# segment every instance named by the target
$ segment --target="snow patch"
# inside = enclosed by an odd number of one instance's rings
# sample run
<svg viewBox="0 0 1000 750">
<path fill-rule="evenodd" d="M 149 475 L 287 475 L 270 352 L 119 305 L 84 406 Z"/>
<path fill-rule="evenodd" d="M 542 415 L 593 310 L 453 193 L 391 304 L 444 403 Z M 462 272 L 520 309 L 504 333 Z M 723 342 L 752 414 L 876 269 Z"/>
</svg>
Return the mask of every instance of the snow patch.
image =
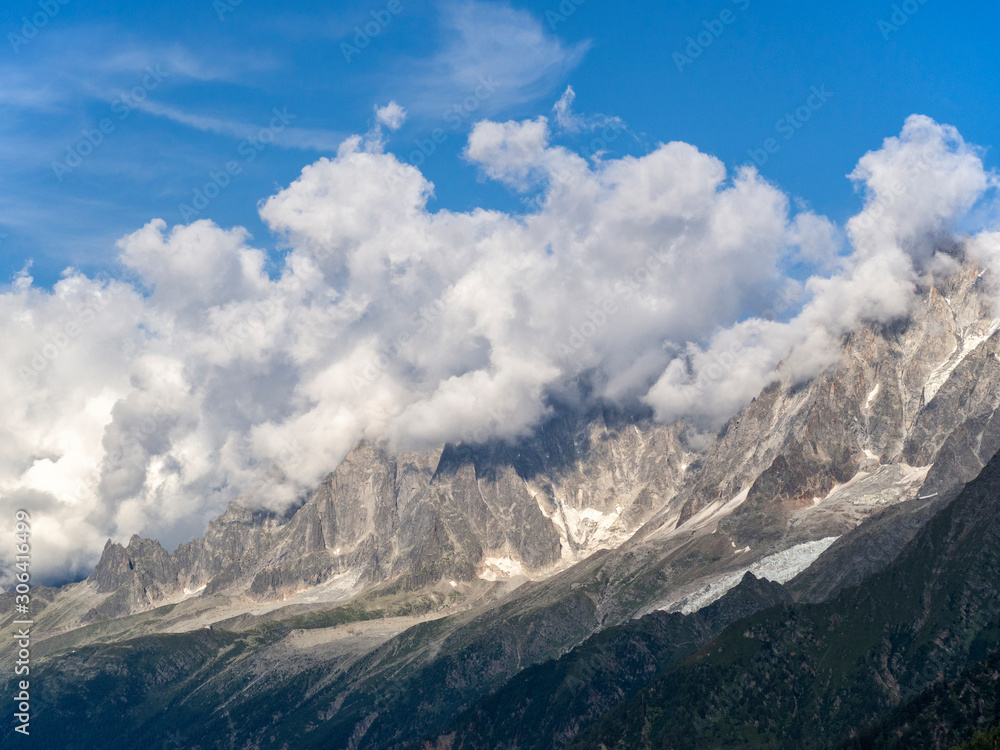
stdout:
<svg viewBox="0 0 1000 750">
<path fill-rule="evenodd" d="M 724 502 L 720 500 L 710 504 L 689 519 L 681 528 L 685 530 L 694 530 L 702 528 L 713 522 L 717 522 L 734 511 L 747 499 L 750 488 L 749 486 L 728 501 Z"/>
<path fill-rule="evenodd" d="M 176 595 L 166 598 L 157 604 L 157 606 L 161 606 L 165 604 L 181 602 L 199 595 L 206 589 L 207 584 L 204 584 L 199 587 L 192 589 L 185 587 L 180 595 Z"/>
<path fill-rule="evenodd" d="M 875 398 L 878 394 L 880 390 L 880 383 L 877 383 L 868 395 L 865 404 L 865 409 L 870 409 L 872 403 Z"/>
<path fill-rule="evenodd" d="M 286 598 L 286 600 L 296 600 L 308 603 L 321 602 L 336 602 L 347 598 L 357 592 L 361 571 L 353 571 L 349 570 L 333 576 L 320 584 L 297 590 L 292 596 Z"/>
<path fill-rule="evenodd" d="M 560 537 L 562 561 L 566 563 L 572 563 L 600 549 L 612 548 L 622 543 L 630 534 L 624 529 L 616 525 L 623 510 L 621 504 L 616 504 L 614 512 L 605 513 L 593 508 L 578 509 L 567 504 L 560 499 L 556 499 L 554 512 L 548 512 L 540 501 L 538 506 L 544 516 L 551 521 Z M 538 500 L 537 493 L 532 492 L 533 496 Z"/>
<path fill-rule="evenodd" d="M 838 537 L 828 537 L 823 539 L 797 545 L 778 553 L 765 557 L 749 566 L 708 581 L 695 590 L 687 593 L 680 598 L 671 601 L 658 608 L 664 611 L 690 614 L 714 602 L 740 583 L 747 572 L 753 573 L 758 578 L 764 578 L 779 583 L 787 582 L 811 565 Z M 748 547 L 738 552 L 750 551 Z"/>
<path fill-rule="evenodd" d="M 928 405 L 959 364 L 982 343 L 991 337 L 1000 327 L 1000 317 L 992 322 L 991 326 L 984 334 L 977 336 L 970 336 L 963 339 L 961 348 L 956 347 L 944 362 L 937 366 L 930 374 L 924 386 L 924 403 Z"/>
<path fill-rule="evenodd" d="M 526 574 L 521 561 L 514 558 L 509 555 L 494 557 L 488 557 L 484 558 L 481 564 L 482 569 L 478 577 L 483 580 L 494 581 L 505 579 Z"/>
</svg>

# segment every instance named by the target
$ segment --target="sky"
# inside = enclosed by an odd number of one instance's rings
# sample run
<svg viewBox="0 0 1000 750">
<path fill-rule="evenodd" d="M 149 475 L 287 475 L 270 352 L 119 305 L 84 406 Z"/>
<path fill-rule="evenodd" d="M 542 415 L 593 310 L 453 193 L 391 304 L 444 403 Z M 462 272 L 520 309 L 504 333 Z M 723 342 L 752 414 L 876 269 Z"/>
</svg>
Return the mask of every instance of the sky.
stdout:
<svg viewBox="0 0 1000 750">
<path fill-rule="evenodd" d="M 169 549 L 197 535 L 232 500 L 280 509 L 300 501 L 363 438 L 398 452 L 529 435 L 556 403 L 603 402 L 644 409 L 661 423 L 683 422 L 691 447 L 705 447 L 725 422 L 774 379 L 805 380 L 836 361 L 841 336 L 860 325 L 906 317 L 928 276 L 955 270 L 950 246 L 1000 280 L 1000 207 L 997 165 L 996 5 L 925 2 L 825 6 L 733 0 L 669 6 L 623 3 L 387 2 L 283 5 L 255 0 L 145 4 L 44 0 L 6 5 L 0 15 L 0 257 L 0 404 L 0 532 L 22 507 L 33 513 L 40 576 L 53 583 L 87 575 L 107 538 L 155 537 Z"/>
<path fill-rule="evenodd" d="M 177 224 L 195 195 L 230 160 L 240 161 L 241 173 L 198 216 L 225 226 L 244 226 L 275 256 L 276 244 L 256 214 L 257 203 L 291 181 L 304 165 L 333 152 L 342 138 L 370 127 L 374 107 L 395 100 L 408 111 L 407 122 L 386 145 L 406 161 L 439 127 L 448 135 L 421 167 L 435 186 L 432 208 L 524 208 L 516 195 L 486 182 L 459 156 L 472 123 L 483 117 L 506 120 L 545 114 L 570 84 L 581 112 L 619 117 L 629 130 L 606 147 L 610 155 L 645 153 L 662 141 L 683 140 L 735 167 L 752 159 L 769 137 L 781 146 L 760 168 L 762 175 L 835 220 L 845 220 L 861 203 L 845 176 L 859 157 L 917 112 L 956 126 L 970 143 L 999 144 L 1000 56 L 994 34 L 1000 11 L 992 2 L 949 4 L 929 0 L 912 6 L 875 2 L 812 3 L 717 0 L 684 3 L 601 2 L 431 3 L 407 0 L 360 3 L 181 0 L 149 3 L 10 0 L 0 10 L 0 134 L 0 279 L 7 281 L 29 261 L 37 282 L 51 284 L 68 265 L 91 271 L 115 266 L 117 238 L 156 217 Z M 61 171 L 76 149 L 106 117 L 114 127 L 79 165 Z M 262 149 L 243 141 L 270 124 L 275 108 L 295 118 Z M 794 112 L 808 103 L 814 86 L 831 93 L 802 123 Z M 499 85 L 479 101 L 474 97 L 480 73 Z M 592 141 L 589 133 L 564 139 L 573 148 L 587 149 Z M 778 121 L 790 114 L 794 122 L 779 133 Z"/>
</svg>

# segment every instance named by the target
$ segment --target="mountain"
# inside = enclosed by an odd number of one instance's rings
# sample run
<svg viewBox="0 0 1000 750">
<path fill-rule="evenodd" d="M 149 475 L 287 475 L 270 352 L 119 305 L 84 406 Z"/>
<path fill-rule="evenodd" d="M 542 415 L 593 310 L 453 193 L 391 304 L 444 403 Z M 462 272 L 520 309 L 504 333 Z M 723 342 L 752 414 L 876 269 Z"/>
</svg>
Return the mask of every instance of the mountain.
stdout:
<svg viewBox="0 0 1000 750">
<path fill-rule="evenodd" d="M 412 589 L 443 580 L 464 581 L 546 577 L 602 549 L 621 549 L 612 578 L 649 577 L 651 557 L 655 568 L 683 542 L 724 567 L 733 567 L 707 531 L 723 533 L 749 564 L 796 546 L 837 537 L 874 513 L 916 494 L 942 496 L 975 476 L 1000 444 L 998 322 L 989 317 L 981 273 L 970 267 L 928 286 L 919 315 L 890 327 L 870 326 L 846 337 L 841 363 L 808 383 L 776 381 L 728 424 L 708 451 L 698 452 L 685 443 L 683 425 L 657 426 L 646 415 L 559 407 L 531 438 L 512 445 L 452 446 L 394 457 L 370 442 L 357 446 L 297 511 L 284 518 L 235 504 L 209 526 L 206 536 L 167 554 L 154 542 L 132 538 L 127 548 L 110 542 L 89 583 L 99 599 L 81 621 L 132 614 L 191 595 L 221 594 L 258 601 L 285 601 L 322 584 L 344 598 L 390 580 Z"/>
<path fill-rule="evenodd" d="M 867 724 L 941 680 L 953 680 L 967 668 L 997 653 L 1000 642 L 1000 584 L 995 573 L 1000 567 L 1000 455 L 946 507 L 938 512 L 885 571 L 875 574 L 858 587 L 843 590 L 828 603 L 775 606 L 736 624 L 688 661 L 609 714 L 572 747 L 587 748 L 614 747 L 687 748 L 710 747 L 824 748 L 857 734 Z"/>
<path fill-rule="evenodd" d="M 799 607 L 828 605 L 898 561 L 1000 449 L 1000 322 L 992 317 L 984 273 L 968 265 L 925 282 L 914 314 L 888 325 L 868 324 L 844 336 L 838 362 L 804 383 L 781 373 L 706 446 L 682 424 L 657 425 L 647 412 L 553 402 L 549 418 L 528 438 L 394 455 L 381 445 L 363 442 L 298 507 L 281 514 L 233 503 L 201 537 L 168 553 L 156 541 L 134 537 L 124 546 L 110 540 L 91 577 L 36 599 L 34 659 L 40 678 L 38 720 L 47 714 L 53 727 L 111 726 L 132 746 L 154 746 L 182 725 L 206 747 L 401 747 L 422 741 L 475 747 L 476 735 L 502 737 L 513 711 L 524 711 L 546 729 L 529 739 L 538 747 L 564 744 L 613 705 L 640 690 L 720 632 L 741 610 L 726 608 L 762 577 L 785 587 L 757 591 L 759 609 L 791 596 Z M 555 685 L 599 642 L 621 655 L 637 643 L 644 650 L 580 694 L 524 703 L 533 679 Z M 851 714 L 851 721 L 872 722 L 895 704 L 886 700 Z M 789 602 L 766 612 L 800 611 Z"/>
<path fill-rule="evenodd" d="M 837 750 L 883 750 L 891 748 L 898 750 L 915 747 L 936 747 L 949 748 L 962 743 L 962 749 L 992 750 L 1000 738 L 1000 684 L 997 677 L 1000 666 L 1000 653 L 993 652 L 990 657 L 967 668 L 952 680 L 939 680 L 913 698 L 904 701 L 886 716 L 840 744 Z M 972 734 L 972 739 L 962 742 Z"/>
<path fill-rule="evenodd" d="M 357 446 L 294 513 L 282 518 L 271 512 L 246 508 L 236 502 L 210 524 L 206 534 L 169 554 L 156 542 L 134 536 L 126 547 L 110 541 L 86 585 L 93 605 L 80 619 L 84 623 L 137 613 L 193 595 L 222 595 L 257 602 L 287 601 L 323 585 L 327 602 L 344 599 L 391 580 L 411 590 L 444 580 L 473 581 L 549 574 L 627 538 L 675 493 L 690 455 L 680 437 L 680 428 L 654 425 L 650 419 L 603 410 L 581 414 L 563 408 L 530 439 L 514 447 L 497 442 L 482 446 L 447 446 L 431 451 L 393 456 L 370 442 Z"/>
<path fill-rule="evenodd" d="M 449 749 L 515 747 L 524 749 L 558 747 L 575 737 L 579 730 L 651 681 L 654 677 L 716 637 L 724 627 L 746 616 L 791 599 L 781 586 L 746 573 L 741 583 L 713 603 L 690 615 L 659 612 L 600 631 L 562 657 L 525 669 L 494 693 L 476 702 L 453 723 L 450 731 L 425 746 Z"/>
</svg>

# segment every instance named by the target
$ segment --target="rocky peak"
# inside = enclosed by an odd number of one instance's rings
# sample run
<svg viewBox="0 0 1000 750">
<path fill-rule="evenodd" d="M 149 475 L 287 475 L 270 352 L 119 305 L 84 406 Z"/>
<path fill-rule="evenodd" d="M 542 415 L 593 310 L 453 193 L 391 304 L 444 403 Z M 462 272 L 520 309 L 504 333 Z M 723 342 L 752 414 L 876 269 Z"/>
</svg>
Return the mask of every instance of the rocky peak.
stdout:
<svg viewBox="0 0 1000 750">
<path fill-rule="evenodd" d="M 209 525 L 206 535 L 168 555 L 155 543 L 132 539 L 127 548 L 107 548 L 94 577 L 105 592 L 136 574 L 148 592 L 183 587 L 273 601 L 347 573 L 360 589 L 392 580 L 413 588 L 441 581 L 500 578 L 513 575 L 547 576 L 600 550 L 650 542 L 660 556 L 663 539 L 693 519 L 712 517 L 709 527 L 730 534 L 733 549 L 773 547 L 809 541 L 808 534 L 789 542 L 795 520 L 840 487 L 894 465 L 893 478 L 933 464 L 940 482 L 952 484 L 978 472 L 1000 434 L 1000 341 L 980 272 L 968 265 L 929 281 L 911 317 L 888 324 L 868 324 L 845 336 L 840 361 L 806 383 L 776 380 L 726 426 L 706 452 L 694 452 L 683 440 L 683 425 L 657 426 L 648 415 L 604 407 L 585 409 L 555 404 L 550 416 L 530 437 L 396 454 L 369 440 L 357 445 L 301 506 L 284 515 L 234 502 Z M 864 514 L 850 510 L 846 515 L 832 510 L 814 531 L 828 538 L 856 525 Z M 896 503 L 914 488 L 910 479 L 878 490 Z"/>
<path fill-rule="evenodd" d="M 88 579 L 97 584 L 97 591 L 101 593 L 109 593 L 114 591 L 121 585 L 131 578 L 133 569 L 132 563 L 125 548 L 121 544 L 115 543 L 109 538 L 106 543 L 102 555 L 93 572 Z"/>
<path fill-rule="evenodd" d="M 169 555 L 156 540 L 145 539 L 134 533 L 126 547 L 108 540 L 103 551 L 102 556 L 89 579 L 97 584 L 98 593 L 107 593 L 115 591 L 121 586 L 137 581 L 144 583 L 150 582 L 166 582 L 175 575 Z"/>
<path fill-rule="evenodd" d="M 139 583 L 145 594 L 127 598 L 143 608 L 158 596 L 205 587 L 204 594 L 247 594 L 258 600 L 281 599 L 345 573 L 362 588 L 397 578 L 405 586 L 418 587 L 440 581 L 502 578 L 518 574 L 545 575 L 602 548 L 614 547 L 674 495 L 690 458 L 679 427 L 656 426 L 648 417 L 602 408 L 584 412 L 560 406 L 533 436 L 510 443 L 495 441 L 479 446 L 444 446 L 426 451 L 392 454 L 383 446 L 367 440 L 355 447 L 299 508 L 284 516 L 234 500 L 209 526 L 204 537 L 182 545 L 170 556 L 155 542 L 135 538 L 99 564 L 103 592 Z"/>
</svg>

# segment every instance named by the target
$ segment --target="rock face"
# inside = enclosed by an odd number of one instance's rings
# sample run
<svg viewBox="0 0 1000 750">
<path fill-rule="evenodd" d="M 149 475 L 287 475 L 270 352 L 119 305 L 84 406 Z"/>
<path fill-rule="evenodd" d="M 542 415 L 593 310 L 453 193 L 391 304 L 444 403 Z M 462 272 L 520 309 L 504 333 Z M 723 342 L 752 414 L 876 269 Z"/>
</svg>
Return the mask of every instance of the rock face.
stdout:
<svg viewBox="0 0 1000 750">
<path fill-rule="evenodd" d="M 185 591 L 247 595 L 257 601 L 279 600 L 344 575 L 358 590 L 388 581 L 413 589 L 442 580 L 494 579 L 519 574 L 542 575 L 568 565 L 599 549 L 619 544 L 673 496 L 689 452 L 680 440 L 681 429 L 656 426 L 647 418 L 610 411 L 579 414 L 563 408 L 530 439 L 515 445 L 447 446 L 431 452 L 391 455 L 373 443 L 361 443 L 288 519 L 234 503 L 210 525 L 206 534 L 169 555 L 154 541 L 133 539 L 126 548 L 110 542 L 91 579 L 100 593 L 113 593 L 109 605 L 98 607 L 91 617 L 113 617 L 146 609 Z"/>
<path fill-rule="evenodd" d="M 777 606 L 728 630 L 711 646 L 608 715 L 574 747 L 673 747 L 830 748 L 859 735 L 859 730 L 897 706 L 929 689 L 928 700 L 916 702 L 911 713 L 897 717 L 897 726 L 907 732 L 920 710 L 947 684 L 996 654 L 1000 621 L 1000 589 L 996 574 L 1000 553 L 1000 456 L 996 456 L 953 502 L 937 512 L 888 568 L 825 603 Z M 946 747 L 941 736 L 954 727 L 939 719 L 917 729 L 928 730 L 921 741 L 899 743 L 897 747 Z M 869 742 L 845 745 L 871 748 Z"/>
<path fill-rule="evenodd" d="M 85 615 L 85 621 L 112 618 L 147 609 L 173 592 L 172 584 L 177 578 L 178 566 L 158 542 L 133 535 L 127 547 L 114 543 L 109 539 L 99 562 L 90 578 L 96 585 L 97 593 L 111 593 L 109 597 Z"/>
<path fill-rule="evenodd" d="M 968 266 L 948 277 L 928 282 L 917 314 L 891 325 L 870 325 L 845 336 L 841 361 L 806 384 L 778 379 L 727 424 L 707 451 L 697 452 L 683 442 L 684 426 L 657 426 L 645 415 L 600 408 L 583 413 L 559 405 L 533 436 L 513 444 L 447 445 L 433 451 L 393 455 L 371 442 L 358 445 L 295 513 L 284 517 L 234 504 L 209 526 L 207 534 L 168 555 L 153 542 L 132 539 L 127 548 L 111 544 L 90 580 L 111 596 L 90 617 L 111 617 L 144 610 L 188 592 L 245 596 L 255 601 L 279 601 L 335 579 L 355 593 L 389 581 L 411 590 L 440 581 L 494 580 L 520 576 L 545 577 L 605 548 L 617 550 L 607 562 L 607 576 L 629 586 L 653 575 L 645 590 L 662 589 L 667 567 L 676 580 L 679 543 L 691 547 L 681 568 L 712 574 L 748 563 L 731 559 L 735 550 L 754 560 L 799 544 L 842 534 L 893 504 L 919 496 L 943 496 L 974 477 L 1000 445 L 1000 321 L 991 317 L 981 273 Z M 619 605 L 614 582 L 607 592 L 609 622 L 630 613 Z M 915 470 L 927 471 L 922 491 L 914 491 Z M 878 479 L 888 467 L 899 467 L 892 482 Z M 849 501 L 837 494 L 843 485 L 857 488 Z M 858 500 L 858 491 L 878 494 L 878 502 Z M 843 581 L 858 578 L 846 570 Z"/>
<path fill-rule="evenodd" d="M 609 562 L 611 578 L 633 583 L 667 566 L 676 573 L 676 563 L 669 561 L 681 545 L 697 545 L 705 570 L 726 565 L 714 536 L 724 536 L 731 552 L 761 557 L 805 542 L 841 535 L 900 501 L 948 495 L 976 476 L 1000 445 L 1000 359 L 1000 320 L 992 317 L 982 276 L 976 268 L 965 267 L 950 276 L 927 283 L 919 308 L 911 318 L 888 326 L 870 325 L 845 336 L 841 360 L 806 384 L 777 380 L 728 423 L 677 492 Z M 872 573 L 872 568 L 841 555 L 843 580 L 857 580 L 851 565 Z M 901 479 L 888 484 L 880 478 L 893 466 Z M 910 537 L 898 536 L 895 551 Z M 845 501 L 845 487 L 855 495 Z"/>
</svg>

